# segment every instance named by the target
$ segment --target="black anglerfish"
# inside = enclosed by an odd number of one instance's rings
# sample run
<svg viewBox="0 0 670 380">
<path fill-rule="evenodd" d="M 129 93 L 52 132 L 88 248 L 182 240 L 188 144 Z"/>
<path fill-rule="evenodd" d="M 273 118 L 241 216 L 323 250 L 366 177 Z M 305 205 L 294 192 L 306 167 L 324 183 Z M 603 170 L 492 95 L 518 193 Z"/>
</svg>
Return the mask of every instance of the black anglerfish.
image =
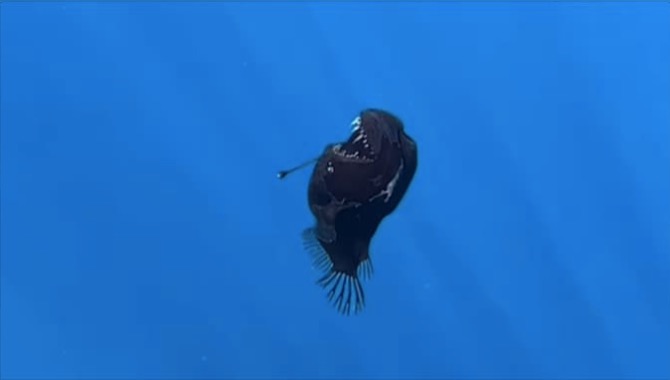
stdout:
<svg viewBox="0 0 670 380">
<path fill-rule="evenodd" d="M 309 207 L 316 220 L 315 225 L 305 230 L 302 236 L 305 246 L 312 256 L 316 267 L 323 272 L 323 276 L 316 282 L 327 291 L 327 296 L 341 314 L 357 313 L 363 310 L 365 303 L 364 291 L 360 280 L 370 278 L 373 269 L 369 248 L 371 241 L 383 219 L 395 210 L 404 196 L 416 172 L 418 160 L 416 143 L 405 131 L 403 122 L 399 118 L 387 111 L 379 109 L 365 109 L 352 122 L 352 132 L 347 141 L 328 145 L 318 158 L 288 171 L 280 172 L 279 177 L 283 177 L 292 171 L 316 161 L 309 183 L 308 192 Z"/>
</svg>

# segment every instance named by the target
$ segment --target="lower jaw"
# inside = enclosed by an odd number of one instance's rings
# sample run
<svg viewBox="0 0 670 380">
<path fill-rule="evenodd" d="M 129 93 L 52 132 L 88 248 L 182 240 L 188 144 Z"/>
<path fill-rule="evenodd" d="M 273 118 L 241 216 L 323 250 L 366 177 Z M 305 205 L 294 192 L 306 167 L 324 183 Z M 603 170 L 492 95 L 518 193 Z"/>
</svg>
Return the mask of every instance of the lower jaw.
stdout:
<svg viewBox="0 0 670 380">
<path fill-rule="evenodd" d="M 373 160 L 367 157 L 358 155 L 356 154 L 348 154 L 341 150 L 339 146 L 335 146 L 333 149 L 336 155 L 341 158 L 350 162 L 365 163 L 369 163 L 373 162 Z"/>
</svg>

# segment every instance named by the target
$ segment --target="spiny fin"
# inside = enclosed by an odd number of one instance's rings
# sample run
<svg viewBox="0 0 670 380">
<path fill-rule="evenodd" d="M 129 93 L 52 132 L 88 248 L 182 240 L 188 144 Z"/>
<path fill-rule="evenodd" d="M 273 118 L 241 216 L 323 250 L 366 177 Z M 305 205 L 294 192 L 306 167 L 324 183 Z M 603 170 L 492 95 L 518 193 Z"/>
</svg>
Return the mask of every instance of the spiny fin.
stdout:
<svg viewBox="0 0 670 380">
<path fill-rule="evenodd" d="M 339 312 L 345 315 L 349 315 L 352 313 L 357 314 L 362 311 L 365 305 L 365 299 L 364 292 L 359 279 L 357 276 L 351 276 L 342 272 L 332 271 L 325 275 L 316 282 L 328 291 L 327 295 L 330 302 L 332 302 Z"/>
<path fill-rule="evenodd" d="M 365 305 L 365 294 L 360 279 L 369 279 L 373 272 L 372 261 L 368 258 L 359 264 L 355 275 L 351 275 L 334 269 L 332 262 L 317 238 L 317 233 L 315 228 L 308 228 L 303 233 L 303 243 L 305 248 L 312 257 L 313 266 L 324 274 L 316 283 L 327 290 L 327 295 L 330 302 L 334 304 L 338 311 L 343 314 L 348 315 L 352 313 L 356 314 L 362 311 Z"/>
</svg>

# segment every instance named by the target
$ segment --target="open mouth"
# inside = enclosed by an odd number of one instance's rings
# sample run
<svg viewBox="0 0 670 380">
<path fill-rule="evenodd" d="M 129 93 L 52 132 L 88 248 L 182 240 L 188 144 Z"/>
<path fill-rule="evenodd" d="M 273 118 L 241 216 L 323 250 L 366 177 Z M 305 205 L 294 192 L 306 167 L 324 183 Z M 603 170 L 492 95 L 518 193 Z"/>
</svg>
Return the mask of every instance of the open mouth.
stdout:
<svg viewBox="0 0 670 380">
<path fill-rule="evenodd" d="M 333 150 L 339 155 L 348 159 L 356 160 L 362 162 L 373 162 L 372 158 L 375 154 L 375 153 L 368 141 L 368 137 L 362 123 L 361 117 L 357 116 L 351 124 L 351 135 L 346 143 L 341 145 L 336 145 Z"/>
</svg>

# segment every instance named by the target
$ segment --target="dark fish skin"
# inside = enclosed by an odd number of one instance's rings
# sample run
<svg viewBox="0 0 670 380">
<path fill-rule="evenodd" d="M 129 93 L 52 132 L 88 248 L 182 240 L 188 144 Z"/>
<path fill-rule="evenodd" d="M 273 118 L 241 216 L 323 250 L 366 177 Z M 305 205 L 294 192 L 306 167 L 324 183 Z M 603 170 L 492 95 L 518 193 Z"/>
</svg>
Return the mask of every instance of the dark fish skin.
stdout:
<svg viewBox="0 0 670 380">
<path fill-rule="evenodd" d="M 351 125 L 355 128 L 345 142 L 328 145 L 315 164 L 308 187 L 308 201 L 310 209 L 316 220 L 315 225 L 302 232 L 306 249 L 312 254 L 315 266 L 325 273 L 317 282 L 327 291 L 328 298 L 341 314 L 359 313 L 364 309 L 365 297 L 360 279 L 370 278 L 373 271 L 369 250 L 370 243 L 382 221 L 397 208 L 408 189 L 416 172 L 418 161 L 417 144 L 405 131 L 402 121 L 388 111 L 373 108 L 363 110 Z"/>
</svg>

